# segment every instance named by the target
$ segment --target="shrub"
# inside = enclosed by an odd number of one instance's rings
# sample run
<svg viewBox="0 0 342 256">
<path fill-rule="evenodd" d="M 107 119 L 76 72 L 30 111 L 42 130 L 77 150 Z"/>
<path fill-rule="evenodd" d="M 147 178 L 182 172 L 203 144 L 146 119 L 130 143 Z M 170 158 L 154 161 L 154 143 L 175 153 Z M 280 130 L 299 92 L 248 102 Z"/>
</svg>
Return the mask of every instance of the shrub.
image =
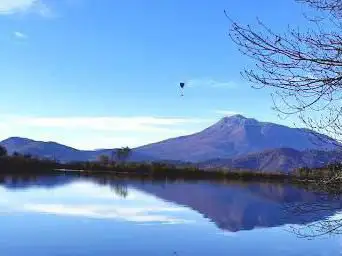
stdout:
<svg viewBox="0 0 342 256">
<path fill-rule="evenodd" d="M 2 157 L 7 156 L 7 152 L 6 148 L 0 145 L 0 157 Z"/>
</svg>

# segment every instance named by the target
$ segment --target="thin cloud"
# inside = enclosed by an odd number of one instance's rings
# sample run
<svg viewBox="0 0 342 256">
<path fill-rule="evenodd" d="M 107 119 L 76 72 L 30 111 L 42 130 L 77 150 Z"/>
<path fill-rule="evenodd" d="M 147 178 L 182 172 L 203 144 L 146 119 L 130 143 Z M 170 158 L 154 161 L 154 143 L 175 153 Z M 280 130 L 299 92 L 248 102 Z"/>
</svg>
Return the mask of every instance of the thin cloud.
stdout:
<svg viewBox="0 0 342 256">
<path fill-rule="evenodd" d="M 175 133 L 182 132 L 185 130 L 174 128 L 180 125 L 188 124 L 201 123 L 202 119 L 173 118 L 142 117 L 141 117 L 12 117 L 9 121 L 14 124 L 35 127 L 55 128 L 78 129 L 82 129 L 102 131 L 124 131 L 155 132 L 173 132 Z"/>
<path fill-rule="evenodd" d="M 188 81 L 187 85 L 191 88 L 203 87 L 204 88 L 219 88 L 232 89 L 237 87 L 237 85 L 235 82 L 231 81 L 220 81 L 212 79 L 193 79 L 189 81 Z"/>
<path fill-rule="evenodd" d="M 41 117 L 19 116 L 0 115 L 2 121 L 0 125 L 0 140 L 15 136 L 24 137 L 42 141 L 54 141 L 79 149 L 89 150 L 103 148 L 111 148 L 123 146 L 135 147 L 157 142 L 166 139 L 191 134 L 205 128 L 214 121 L 207 119 L 184 118 L 140 116 L 130 117 L 115 116 L 103 117 Z"/>
<path fill-rule="evenodd" d="M 16 38 L 21 39 L 26 39 L 29 37 L 27 35 L 21 32 L 17 31 L 16 30 L 13 34 Z"/>
<path fill-rule="evenodd" d="M 0 14 L 13 14 L 13 13 L 26 11 L 33 7 L 38 1 L 36 0 L 1 0 L 0 3 Z"/>
<path fill-rule="evenodd" d="M 22 13 L 33 12 L 41 15 L 46 17 L 51 15 L 51 11 L 48 7 L 43 0 L 0 0 L 0 15 L 10 15 L 18 13 Z"/>
</svg>

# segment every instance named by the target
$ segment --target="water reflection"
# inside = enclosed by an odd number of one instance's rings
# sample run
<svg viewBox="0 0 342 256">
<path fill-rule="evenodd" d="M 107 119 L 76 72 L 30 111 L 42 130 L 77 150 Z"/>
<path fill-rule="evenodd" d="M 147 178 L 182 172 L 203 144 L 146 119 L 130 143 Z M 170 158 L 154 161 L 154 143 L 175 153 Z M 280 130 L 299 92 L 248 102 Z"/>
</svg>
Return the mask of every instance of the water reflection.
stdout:
<svg viewBox="0 0 342 256">
<path fill-rule="evenodd" d="M 191 222 L 191 220 L 187 220 L 176 215 L 183 210 L 183 208 L 167 204 L 162 202 L 155 204 L 155 198 L 133 190 L 132 188 L 129 195 L 126 183 L 118 182 L 113 182 L 106 188 L 107 183 L 102 180 L 96 180 L 100 183 L 89 183 L 84 180 L 75 179 L 67 176 L 59 177 L 4 177 L 1 184 L 3 188 L 0 192 L 2 198 L 6 198 L 6 200 L 0 200 L 1 211 L 10 212 L 39 213 L 60 216 L 79 217 L 95 219 L 112 219 L 130 222 L 141 223 L 180 224 Z"/>
<path fill-rule="evenodd" d="M 143 207 L 139 208 L 135 207 L 119 207 L 116 205 L 107 206 L 101 205 L 79 205 L 57 204 L 24 204 L 22 210 L 30 212 L 45 213 L 57 215 L 72 216 L 76 216 L 99 219 L 114 219 L 127 221 L 132 222 L 139 222 L 143 223 L 154 222 L 161 224 L 174 224 L 185 223 L 189 221 L 178 218 L 173 218 L 169 217 L 164 213 L 169 212 L 176 212 L 180 209 L 175 208 L 171 208 L 149 207 L 150 208 Z"/>
<path fill-rule="evenodd" d="M 169 184 L 166 186 L 159 186 L 148 184 L 139 184 L 134 186 L 144 191 L 155 195 L 162 199 L 174 202 L 181 205 L 184 205 L 198 212 L 216 224 L 220 229 L 235 232 L 245 230 L 251 230 L 257 228 L 275 227 L 290 224 L 298 224 L 302 225 L 324 220 L 326 225 L 330 224 L 324 232 L 330 229 L 338 230 L 338 226 L 331 227 L 334 223 L 330 222 L 328 218 L 334 215 L 342 209 L 342 200 L 338 197 L 332 198 L 324 194 L 311 192 L 288 185 L 279 185 L 263 183 L 250 184 L 246 183 L 222 185 L 205 183 L 195 184 Z M 302 229 L 300 233 L 298 229 L 293 228 L 292 231 L 300 235 L 305 236 L 307 232 L 312 232 L 312 229 Z M 306 205 L 306 211 L 299 209 Z M 324 231 L 316 229 L 316 232 L 321 233 Z M 316 210 L 320 205 L 322 209 Z"/>
<path fill-rule="evenodd" d="M 23 190 L 35 187 L 47 189 L 64 187 L 68 184 L 72 186 L 68 190 L 64 191 L 65 197 L 62 204 L 58 199 L 55 203 L 52 195 L 47 202 L 42 202 L 42 198 L 33 203 L 22 202 L 21 208 L 26 211 L 60 215 L 81 216 L 91 218 L 114 219 L 136 222 L 153 222 L 173 224 L 178 223 L 189 223 L 194 222 L 193 218 L 184 219 L 184 209 L 192 209 L 211 221 L 222 230 L 233 232 L 258 228 L 275 227 L 287 224 L 307 224 L 319 221 L 324 221 L 325 226 L 334 224 L 328 219 L 342 209 L 342 201 L 338 198 L 331 198 L 324 194 L 311 192 L 288 185 L 279 185 L 263 183 L 247 183 L 213 184 L 205 182 L 161 182 L 115 179 L 108 177 L 89 177 L 77 178 L 67 175 L 45 176 L 6 176 L 0 177 L 0 185 L 4 188 L 11 190 Z M 89 188 L 89 181 L 97 186 L 109 186 L 111 194 L 107 195 L 101 190 L 98 196 L 92 199 L 90 204 L 86 203 L 96 192 L 95 187 Z M 104 197 L 112 199 L 111 204 L 100 202 Z M 151 195 L 163 200 L 156 205 L 156 201 Z M 316 222 L 315 230 L 322 233 L 328 231 L 322 229 L 318 230 Z M 334 227 L 329 227 L 338 231 L 336 219 Z M 92 191 L 88 196 L 87 191 Z M 85 186 L 83 182 L 88 182 Z M 138 195 L 138 199 L 133 197 Z M 74 196 L 78 200 L 73 200 Z M 171 206 L 168 202 L 173 202 Z"/>
</svg>

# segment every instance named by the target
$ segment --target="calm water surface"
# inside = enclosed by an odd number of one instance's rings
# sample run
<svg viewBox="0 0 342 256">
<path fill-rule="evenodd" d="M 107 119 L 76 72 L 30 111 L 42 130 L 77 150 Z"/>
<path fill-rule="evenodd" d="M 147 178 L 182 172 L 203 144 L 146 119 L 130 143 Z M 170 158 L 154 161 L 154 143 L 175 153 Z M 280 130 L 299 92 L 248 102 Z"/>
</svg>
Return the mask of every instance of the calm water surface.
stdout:
<svg viewBox="0 0 342 256">
<path fill-rule="evenodd" d="M 308 225 L 332 218 L 339 218 L 339 212 L 342 207 L 342 202 L 337 199 L 326 201 L 332 207 L 324 207 L 324 211 L 294 212 L 296 206 L 307 203 L 314 205 L 322 200 L 323 196 L 288 186 L 265 184 L 213 184 L 205 182 L 192 183 L 180 182 L 168 183 L 164 182 L 108 180 L 103 178 L 75 178 L 68 176 L 42 177 L 28 177 L 9 176 L 0 178 L 0 255 L 8 256 L 33 255 L 38 256 L 49 255 L 56 256 L 68 255 L 72 256 L 85 255 L 251 255 L 342 255 L 342 236 L 324 236 L 310 240 L 302 238 L 291 232 L 291 228 L 305 227 L 305 231 L 310 231 Z"/>
</svg>

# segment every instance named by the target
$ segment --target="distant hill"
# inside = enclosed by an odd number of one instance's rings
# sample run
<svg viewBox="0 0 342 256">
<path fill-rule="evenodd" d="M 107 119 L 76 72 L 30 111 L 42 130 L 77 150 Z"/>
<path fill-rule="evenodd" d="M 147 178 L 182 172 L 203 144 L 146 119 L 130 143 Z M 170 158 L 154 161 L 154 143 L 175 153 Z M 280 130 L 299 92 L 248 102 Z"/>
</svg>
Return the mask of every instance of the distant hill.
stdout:
<svg viewBox="0 0 342 256">
<path fill-rule="evenodd" d="M 0 145 L 4 146 L 7 150 L 9 154 L 13 154 L 15 152 L 22 154 L 29 154 L 36 157 L 43 158 L 56 159 L 62 162 L 77 161 L 88 161 L 96 160 L 101 155 L 106 155 L 111 156 L 114 149 L 103 149 L 99 150 L 87 151 L 80 150 L 60 144 L 53 142 L 49 142 L 37 141 L 25 138 L 16 137 L 12 137 L 0 142 Z M 148 156 L 139 153 L 133 152 L 131 160 L 137 161 L 152 160 L 155 158 Z"/>
<path fill-rule="evenodd" d="M 305 167 L 316 168 L 323 167 L 330 163 L 337 161 L 342 161 L 342 153 L 337 151 L 325 151 L 313 150 L 299 151 L 288 148 L 283 148 L 279 149 L 268 150 L 261 152 L 248 154 L 243 156 L 237 157 L 230 159 L 213 159 L 199 163 L 198 166 L 205 169 L 225 168 L 238 169 L 253 169 L 265 171 L 274 171 L 289 172 L 296 168 Z"/>
<path fill-rule="evenodd" d="M 32 140 L 25 138 L 16 137 L 12 137 L 0 142 L 0 145 L 5 146 L 9 154 L 16 152 L 23 154 L 30 154 L 34 156 L 37 156 L 41 158 L 55 158 L 63 161 L 82 160 L 87 159 L 91 157 L 91 152 L 82 151 L 60 144 L 53 142 L 45 142 Z"/>
<path fill-rule="evenodd" d="M 325 150 L 330 150 L 334 148 L 333 144 L 325 143 L 306 129 L 291 128 L 273 123 L 260 122 L 256 120 L 239 115 L 229 117 L 225 117 L 215 124 L 202 131 L 191 135 L 174 138 L 151 144 L 137 148 L 136 152 L 152 155 L 160 159 L 167 159 L 198 162 L 208 160 L 215 158 L 232 158 L 252 153 L 261 152 L 267 150 L 281 148 L 291 148 L 299 151 L 303 151 L 308 149 Z M 323 135 L 318 135 L 323 138 Z"/>
</svg>

